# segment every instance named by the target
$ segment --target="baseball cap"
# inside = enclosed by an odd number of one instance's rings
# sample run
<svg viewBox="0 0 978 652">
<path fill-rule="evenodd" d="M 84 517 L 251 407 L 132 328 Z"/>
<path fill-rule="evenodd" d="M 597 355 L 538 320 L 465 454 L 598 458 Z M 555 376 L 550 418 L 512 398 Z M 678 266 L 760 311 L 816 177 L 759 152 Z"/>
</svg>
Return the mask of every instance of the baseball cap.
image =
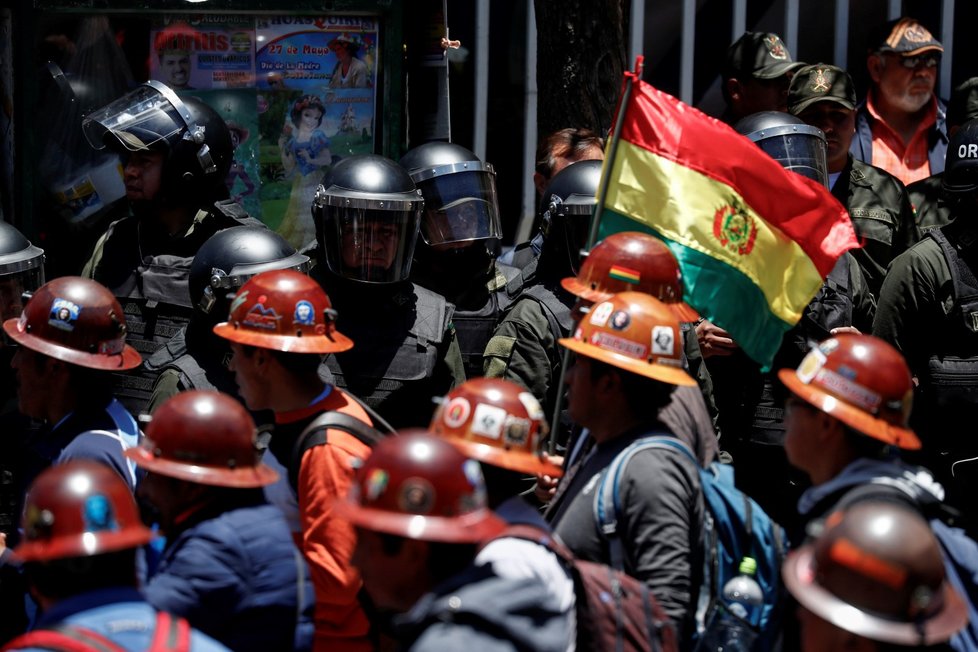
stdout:
<svg viewBox="0 0 978 652">
<path fill-rule="evenodd" d="M 949 100 L 946 119 L 949 126 L 957 125 L 959 126 L 973 119 L 978 118 L 978 77 L 973 77 L 966 80 L 954 89 Z"/>
<path fill-rule="evenodd" d="M 787 104 L 788 112 L 797 115 L 816 102 L 832 101 L 852 111 L 856 104 L 856 95 L 852 78 L 845 70 L 830 64 L 819 63 L 805 66 L 797 70 L 792 78 L 788 93 Z"/>
<path fill-rule="evenodd" d="M 798 62 L 794 62 L 783 41 L 776 33 L 746 32 L 729 47 L 727 54 L 724 73 L 724 79 L 742 77 L 745 73 L 757 79 L 774 79 L 804 64 Z"/>
<path fill-rule="evenodd" d="M 933 51 L 943 53 L 943 45 L 933 37 L 930 31 L 915 19 L 906 17 L 885 24 L 881 30 L 877 33 L 877 37 L 873 42 L 875 46 L 874 50 L 878 52 L 898 54 L 902 56 L 913 56 L 924 52 Z"/>
</svg>

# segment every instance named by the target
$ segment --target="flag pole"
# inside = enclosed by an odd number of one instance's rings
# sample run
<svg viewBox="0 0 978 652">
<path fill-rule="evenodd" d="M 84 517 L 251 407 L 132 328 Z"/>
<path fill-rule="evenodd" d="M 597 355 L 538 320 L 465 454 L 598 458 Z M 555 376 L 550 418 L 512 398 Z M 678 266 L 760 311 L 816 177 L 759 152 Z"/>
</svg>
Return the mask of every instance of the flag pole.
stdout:
<svg viewBox="0 0 978 652">
<path fill-rule="evenodd" d="M 644 55 L 638 55 L 635 60 L 635 69 L 625 73 L 625 85 L 619 103 L 618 109 L 609 143 L 605 156 L 595 209 L 586 246 L 588 252 L 595 243 L 599 229 L 600 220 L 605 204 L 609 179 L 614 161 L 628 104 L 635 81 L 640 79 L 644 68 Z"/>
<path fill-rule="evenodd" d="M 585 249 L 583 255 L 593 247 L 597 235 L 600 218 L 606 197 L 609 177 L 620 137 L 621 130 L 632 88 L 635 79 L 640 79 L 644 65 L 644 56 L 638 55 L 635 61 L 635 70 L 625 73 L 625 86 L 619 101 L 618 109 L 609 145 L 605 155 L 605 164 L 603 165 L 597 200 Z M 566 377 L 566 371 L 570 361 L 570 350 L 564 349 L 563 351 L 555 401 L 551 418 L 548 446 L 548 453 L 553 456 L 556 451 L 556 442 L 560 424 L 560 416 L 563 400 L 563 387 Z"/>
</svg>

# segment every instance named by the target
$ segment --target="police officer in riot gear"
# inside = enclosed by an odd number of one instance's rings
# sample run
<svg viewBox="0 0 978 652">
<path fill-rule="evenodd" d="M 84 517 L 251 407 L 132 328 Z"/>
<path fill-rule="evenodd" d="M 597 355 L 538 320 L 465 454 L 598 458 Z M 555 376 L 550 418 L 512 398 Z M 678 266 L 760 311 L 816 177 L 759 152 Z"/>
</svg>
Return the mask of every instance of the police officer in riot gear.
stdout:
<svg viewBox="0 0 978 652">
<path fill-rule="evenodd" d="M 721 447 L 733 456 L 738 486 L 752 497 L 778 522 L 788 528 L 794 528 L 798 520 L 796 502 L 808 481 L 790 467 L 784 452 L 784 404 L 787 394 L 773 372 L 764 372 L 733 343 L 724 348 L 714 344 L 717 338 L 730 336 L 706 320 L 697 325 L 697 333 L 713 383 Z M 847 253 L 840 258 L 816 296 L 806 308 L 799 323 L 785 335 L 771 369 L 796 366 L 808 350 L 810 342 L 823 340 L 837 330 L 867 332 L 871 327 L 875 304 L 859 267 Z M 745 118 L 738 122 L 737 129 L 787 168 L 825 185 L 828 180 L 823 132 L 786 113 L 766 112 Z"/>
<path fill-rule="evenodd" d="M 978 268 L 978 160 L 978 118 L 963 124 L 951 138 L 944 170 L 943 187 L 952 220 L 949 224 L 928 231 L 926 237 L 892 261 L 882 288 L 872 333 L 894 345 L 905 357 L 912 374 L 917 379 L 911 423 L 923 442 L 922 463 L 930 468 L 948 491 L 948 500 L 973 519 L 978 515 L 972 499 L 976 486 L 976 464 L 978 444 L 961 426 L 972 421 L 978 389 L 978 284 L 974 277 Z"/>
<path fill-rule="evenodd" d="M 536 260 L 535 283 L 524 289 L 497 327 L 484 352 L 484 372 L 487 377 L 501 377 L 523 384 L 540 401 L 548 415 L 552 414 L 556 401 L 563 356 L 557 345 L 557 339 L 569 336 L 573 325 L 571 310 L 576 298 L 560 286 L 561 279 L 576 275 L 579 266 L 580 252 L 585 245 L 595 204 L 602 162 L 597 160 L 573 162 L 554 177 L 546 191 L 542 228 L 545 236 L 540 257 Z"/>
<path fill-rule="evenodd" d="M 83 129 L 90 144 L 97 149 L 109 148 L 119 153 L 124 163 L 124 178 L 131 214 L 111 224 L 98 243 L 82 274 L 105 284 L 122 302 L 130 323 L 133 344 L 146 357 L 166 342 L 189 320 L 191 312 L 187 289 L 189 265 L 202 244 L 217 231 L 236 225 L 261 225 L 228 197 L 225 181 L 234 151 L 227 125 L 215 111 L 196 98 L 180 98 L 167 86 L 152 80 L 84 118 Z M 142 412 L 149 399 L 155 374 L 143 371 L 137 377 L 118 383 L 120 396 L 132 412 Z"/>
<path fill-rule="evenodd" d="M 298 252 L 280 235 L 263 227 L 237 226 L 217 232 L 200 248 L 191 265 L 189 276 L 189 298 L 194 310 L 189 323 L 146 361 L 144 366 L 148 371 L 158 374 L 148 408 L 151 413 L 162 402 L 178 392 L 191 389 L 211 389 L 234 394 L 236 387 L 226 365 L 228 350 L 224 340 L 212 334 L 213 326 L 227 318 L 232 294 L 254 275 L 271 269 L 292 269 L 308 274 L 310 258 Z"/>
<path fill-rule="evenodd" d="M 312 273 L 329 295 L 341 317 L 340 328 L 353 339 L 367 344 L 332 356 L 326 360 L 338 386 L 358 396 L 395 427 L 428 425 L 433 409 L 431 396 L 440 396 L 465 379 L 452 321 L 453 306 L 445 298 L 408 280 L 425 201 L 406 170 L 393 161 L 377 155 L 358 155 L 345 159 L 330 169 L 317 193 L 312 209 L 317 234 L 316 265 Z"/>
<path fill-rule="evenodd" d="M 413 281 L 442 295 L 456 306 L 453 319 L 465 366 L 466 377 L 481 376 L 483 351 L 502 312 L 511 302 L 510 293 L 519 291 L 519 276 L 517 270 L 496 263 L 502 233 L 495 184 L 495 171 L 491 165 L 480 161 L 474 153 L 459 145 L 442 142 L 431 142 L 416 147 L 403 156 L 399 162 L 409 173 L 424 197 L 425 205 L 411 275 Z"/>
</svg>

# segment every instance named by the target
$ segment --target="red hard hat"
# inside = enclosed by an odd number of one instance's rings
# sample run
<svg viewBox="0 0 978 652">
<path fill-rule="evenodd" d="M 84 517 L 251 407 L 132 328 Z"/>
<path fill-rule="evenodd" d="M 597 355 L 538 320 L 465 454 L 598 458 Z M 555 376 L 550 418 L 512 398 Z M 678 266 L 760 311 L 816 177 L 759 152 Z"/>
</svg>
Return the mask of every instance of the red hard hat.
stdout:
<svg viewBox="0 0 978 652">
<path fill-rule="evenodd" d="M 410 430 L 381 440 L 358 471 L 356 480 L 347 498 L 336 503 L 337 512 L 358 527 L 370 530 L 414 539 L 452 543 L 477 543 L 493 538 L 507 527 L 488 507 L 484 480 L 478 462 L 468 459 L 448 443 L 422 430 Z"/>
<path fill-rule="evenodd" d="M 678 319 L 665 304 L 647 294 L 636 292 L 623 292 L 612 296 L 609 300 L 596 304 L 577 326 L 573 337 L 560 339 L 558 343 L 574 352 L 609 364 L 627 371 L 669 384 L 694 386 L 697 382 L 683 369 L 682 354 L 682 341 Z"/>
<path fill-rule="evenodd" d="M 92 461 L 76 460 L 48 468 L 35 479 L 27 494 L 22 521 L 23 539 L 14 551 L 15 556 L 25 562 L 54 560 L 64 558 L 89 556 L 139 547 L 153 539 L 155 535 L 142 522 L 132 493 L 124 479 L 110 467 Z"/>
<path fill-rule="evenodd" d="M 274 483 L 279 475 L 263 462 L 255 438 L 255 425 L 249 413 L 238 401 L 220 392 L 195 390 L 180 393 L 167 400 L 155 411 L 140 445 L 126 450 L 124 454 L 138 465 L 154 473 L 201 484 L 241 488 L 261 487 Z"/>
<path fill-rule="evenodd" d="M 967 623 L 968 615 L 963 600 L 947 580 L 940 546 L 928 524 L 917 512 L 895 503 L 864 501 L 828 516 L 825 529 L 813 542 L 803 546 L 785 560 L 782 572 L 786 587 L 801 605 L 821 618 L 842 629 L 870 639 L 909 646 L 923 646 L 946 641 Z"/>
<path fill-rule="evenodd" d="M 902 449 L 916 450 L 921 448 L 921 441 L 907 425 L 912 405 L 913 385 L 910 372 L 901 354 L 885 341 L 869 335 L 841 334 L 824 341 L 810 351 L 796 370 L 783 369 L 778 372 L 779 379 L 796 395 L 824 412 L 833 416 L 861 433 Z"/>
<path fill-rule="evenodd" d="M 463 383 L 448 393 L 434 414 L 430 427 L 431 432 L 442 437 L 470 457 L 499 467 L 530 474 L 544 474 L 559 478 L 562 474 L 561 468 L 541 457 L 540 444 L 548 429 L 543 410 L 535 397 L 524 388 L 511 381 L 494 378 L 474 378 Z"/>
<path fill-rule="evenodd" d="M 20 345 L 50 357 L 83 367 L 114 371 L 131 369 L 141 365 L 141 357 L 133 348 L 125 343 L 127 329 L 123 310 L 111 292 L 96 281 L 80 277 L 60 277 L 41 286 L 27 302 L 20 317 L 6 320 L 3 325 L 5 332 Z"/>
<path fill-rule="evenodd" d="M 595 302 L 605 301 L 614 294 L 627 291 L 642 292 L 653 296 L 667 304 L 680 321 L 696 321 L 699 317 L 696 311 L 683 302 L 683 288 L 681 272 L 677 260 L 667 245 L 656 237 L 641 232 L 620 232 L 611 235 L 595 245 L 583 260 L 577 276 L 562 279 L 561 284 L 565 290 L 588 301 Z"/>
<path fill-rule="evenodd" d="M 305 353 L 329 353 L 349 350 L 354 345 L 351 340 L 337 331 L 335 326 L 336 314 L 327 295 L 315 280 L 294 270 L 272 270 L 254 276 L 243 285 L 232 301 L 228 321 L 217 325 L 213 329 L 216 334 L 231 341 L 246 345 L 286 352 Z"/>
</svg>

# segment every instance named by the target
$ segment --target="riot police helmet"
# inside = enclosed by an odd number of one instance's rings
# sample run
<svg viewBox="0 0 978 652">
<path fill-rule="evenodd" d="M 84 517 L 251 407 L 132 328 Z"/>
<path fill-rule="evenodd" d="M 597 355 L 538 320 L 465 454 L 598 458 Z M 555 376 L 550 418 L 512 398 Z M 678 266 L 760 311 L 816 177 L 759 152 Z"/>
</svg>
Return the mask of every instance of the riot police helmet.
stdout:
<svg viewBox="0 0 978 652">
<path fill-rule="evenodd" d="M 219 231 L 209 238 L 199 249 L 192 262 L 189 274 L 189 287 L 191 303 L 198 312 L 211 317 L 214 324 L 224 320 L 228 314 L 231 296 L 250 278 L 262 272 L 275 269 L 291 269 L 307 274 L 311 265 L 308 256 L 300 253 L 280 235 L 264 227 L 252 226 L 237 226 Z"/>
<path fill-rule="evenodd" d="M 408 279 L 420 224 L 424 201 L 408 172 L 395 161 L 378 155 L 366 154 L 345 158 L 331 168 L 316 191 L 312 212 L 321 256 L 332 273 L 351 280 L 372 283 L 394 283 Z"/>
<path fill-rule="evenodd" d="M 573 274 L 577 274 L 581 252 L 586 245 L 595 208 L 603 160 L 585 160 L 571 163 L 555 175 L 547 187 L 541 200 L 542 226 L 544 237 L 544 251 L 548 257 L 559 256 L 561 267 L 569 266 Z"/>
<path fill-rule="evenodd" d="M 411 149 L 398 162 L 406 169 L 422 194 L 425 203 L 420 232 L 424 244 L 436 248 L 453 244 L 501 238 L 502 233 L 495 182 L 495 171 L 492 165 L 481 161 L 473 152 L 459 145 L 446 142 L 429 142 Z"/>
<path fill-rule="evenodd" d="M 221 116 L 204 102 L 194 97 L 180 97 L 170 87 L 151 79 L 124 96 L 89 114 L 83 121 L 83 130 L 90 145 L 96 149 L 111 148 L 125 157 L 134 152 L 157 151 L 164 155 L 160 194 L 162 200 L 175 203 L 189 199 L 202 202 L 224 200 L 228 195 L 225 182 L 233 157 L 233 149 L 230 131 Z"/>
<path fill-rule="evenodd" d="M 777 111 L 763 111 L 746 116 L 736 123 L 735 130 L 749 139 L 785 168 L 815 181 L 827 187 L 828 181 L 825 136 L 821 130 L 788 113 Z"/>
<path fill-rule="evenodd" d="M 23 293 L 36 291 L 44 282 L 44 251 L 35 246 L 14 227 L 6 222 L 0 221 L 0 321 L 19 316 L 23 306 Z"/>
<path fill-rule="evenodd" d="M 978 118 L 969 121 L 957 129 L 950 139 L 948 146 L 943 177 L 943 190 L 946 195 L 954 197 L 975 193 L 978 189 Z"/>
</svg>

